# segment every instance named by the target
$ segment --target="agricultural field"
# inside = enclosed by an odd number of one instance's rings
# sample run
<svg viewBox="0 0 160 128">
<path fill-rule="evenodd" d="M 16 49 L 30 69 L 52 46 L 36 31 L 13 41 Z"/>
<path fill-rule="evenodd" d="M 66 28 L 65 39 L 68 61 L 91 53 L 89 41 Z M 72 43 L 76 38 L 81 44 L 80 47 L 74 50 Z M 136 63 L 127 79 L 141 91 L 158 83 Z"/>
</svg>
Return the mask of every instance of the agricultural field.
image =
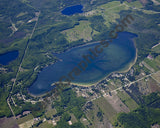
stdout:
<svg viewBox="0 0 160 128">
<path fill-rule="evenodd" d="M 154 74 L 153 73 L 152 78 L 156 81 L 158 82 L 156 83 L 160 83 L 160 72 L 158 72 Z"/>
<path fill-rule="evenodd" d="M 98 128 L 103 127 L 110 128 L 111 124 L 109 120 L 108 119 L 108 118 L 104 112 L 101 108 L 96 102 L 97 101 L 94 101 L 92 107 L 92 109 L 88 110 L 86 113 L 86 115 L 88 119 L 88 122 L 87 120 L 85 121 L 80 121 L 84 123 L 82 124 L 88 124 L 89 121 L 92 125 L 90 126 L 89 124 L 89 128 Z M 105 100 L 104 97 L 103 100 Z M 107 106 L 106 108 L 108 108 Z"/>
<path fill-rule="evenodd" d="M 37 127 L 35 128 L 54 128 L 53 124 L 51 123 L 49 123 L 46 121 L 42 123 Z"/>
<path fill-rule="evenodd" d="M 111 105 L 116 111 L 117 113 L 122 112 L 128 113 L 130 110 L 129 109 L 121 100 L 116 94 L 118 92 L 113 92 L 111 93 L 110 94 L 110 95 L 105 96 L 105 98 Z"/>
<path fill-rule="evenodd" d="M 129 109 L 131 111 L 137 108 L 138 106 L 138 105 L 127 93 L 123 90 L 118 90 L 117 93 L 117 95 L 121 100 Z"/>
<path fill-rule="evenodd" d="M 20 128 L 29 128 L 34 124 L 34 120 L 33 119 L 31 120 L 25 121 L 24 123 L 20 124 L 19 125 Z"/>
<path fill-rule="evenodd" d="M 0 128 L 18 128 L 18 125 L 16 121 L 13 117 L 9 118 L 3 117 L 5 118 L 0 118 Z"/>
<path fill-rule="evenodd" d="M 117 113 L 116 111 L 107 100 L 103 97 L 100 98 L 94 101 L 94 104 L 98 105 L 98 106 L 102 111 L 107 118 L 108 120 L 109 118 L 109 122 L 110 120 L 113 124 L 114 120 L 114 119 Z"/>
<path fill-rule="evenodd" d="M 146 58 L 145 57 L 144 62 L 152 68 L 155 70 L 153 71 L 158 71 L 160 68 L 160 55 L 155 58 L 151 59 Z"/>
<path fill-rule="evenodd" d="M 18 124 L 23 124 L 24 122 L 33 120 L 33 118 L 34 118 L 32 114 L 30 114 L 26 116 L 21 118 L 18 118 L 17 121 Z"/>
</svg>

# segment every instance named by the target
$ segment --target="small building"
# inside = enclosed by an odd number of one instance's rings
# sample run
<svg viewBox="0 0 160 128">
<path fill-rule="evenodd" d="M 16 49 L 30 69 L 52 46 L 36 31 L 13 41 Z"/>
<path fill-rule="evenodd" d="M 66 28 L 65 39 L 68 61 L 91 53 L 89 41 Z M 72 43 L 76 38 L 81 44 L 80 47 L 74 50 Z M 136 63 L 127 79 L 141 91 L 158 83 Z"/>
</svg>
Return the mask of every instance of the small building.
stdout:
<svg viewBox="0 0 160 128">
<path fill-rule="evenodd" d="M 149 60 L 153 60 L 153 57 L 149 54 L 147 57 Z"/>
<path fill-rule="evenodd" d="M 69 125 L 72 125 L 71 119 L 69 122 L 68 120 Z"/>
</svg>

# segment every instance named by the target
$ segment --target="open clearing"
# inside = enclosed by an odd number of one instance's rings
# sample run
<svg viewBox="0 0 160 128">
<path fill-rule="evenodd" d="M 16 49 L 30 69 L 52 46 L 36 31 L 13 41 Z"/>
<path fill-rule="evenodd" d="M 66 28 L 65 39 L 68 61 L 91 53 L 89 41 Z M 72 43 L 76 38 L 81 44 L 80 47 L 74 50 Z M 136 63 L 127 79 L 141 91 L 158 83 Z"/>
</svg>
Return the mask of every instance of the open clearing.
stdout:
<svg viewBox="0 0 160 128">
<path fill-rule="evenodd" d="M 107 128 L 111 128 L 112 126 L 112 125 L 108 119 L 108 118 L 104 112 L 104 111 L 108 113 L 109 111 L 107 109 L 109 108 L 104 106 L 103 109 L 106 109 L 104 110 L 102 110 L 100 106 L 96 103 L 99 101 L 99 99 L 95 101 L 93 103 L 92 109 L 86 112 L 86 115 L 88 119 L 89 119 L 92 124 L 92 126 L 89 125 L 89 128 L 105 128 L 103 127 Z M 101 121 L 100 122 L 100 118 L 97 117 L 98 112 L 100 112 L 101 110 L 103 114 L 102 114 L 103 116 Z M 102 100 L 106 101 L 105 100 L 104 98 L 100 98 L 100 100 Z M 86 124 L 88 121 L 85 123 L 84 121 L 80 121 L 84 123 L 82 124 Z M 114 110 L 110 113 L 111 115 L 113 111 L 114 114 Z M 112 109 L 112 107 L 110 106 L 111 108 L 109 109 Z M 106 105 L 105 103 L 104 105 Z"/>
<path fill-rule="evenodd" d="M 26 116 L 18 119 L 17 122 L 19 124 L 21 124 L 34 118 L 32 114 L 30 114 Z"/>
<path fill-rule="evenodd" d="M 123 90 L 118 90 L 117 93 L 117 95 L 122 101 L 130 110 L 131 111 L 137 108 L 138 106 L 138 105 L 127 93 Z"/>
<path fill-rule="evenodd" d="M 149 66 L 155 70 L 156 71 L 158 71 L 160 68 L 160 55 L 158 56 L 154 59 L 152 60 L 147 59 L 149 58 L 145 58 L 144 62 Z"/>
<path fill-rule="evenodd" d="M 105 96 L 105 98 L 112 106 L 116 111 L 117 113 L 122 112 L 126 112 L 126 113 L 130 112 L 129 108 L 124 104 L 116 94 L 118 92 L 112 92 L 112 94 L 110 95 Z"/>
<path fill-rule="evenodd" d="M 48 119 L 49 117 L 52 118 L 54 114 L 55 115 L 57 113 L 56 109 L 50 109 L 52 110 L 48 110 L 45 114 Z"/>
<path fill-rule="evenodd" d="M 54 124 L 50 124 L 46 121 L 42 123 L 37 127 L 40 128 L 54 128 L 53 125 Z"/>
<path fill-rule="evenodd" d="M 108 102 L 104 97 L 102 97 L 94 101 L 95 104 L 99 106 L 99 107 L 110 121 L 113 123 L 114 121 L 114 119 L 117 113 L 116 111 Z"/>
<path fill-rule="evenodd" d="M 92 36 L 93 36 L 97 33 L 98 33 L 97 31 L 93 31 L 91 27 L 90 26 L 90 22 L 88 21 L 82 21 L 78 22 L 81 24 L 75 26 L 74 28 L 65 30 L 62 32 L 66 37 L 69 42 L 76 41 L 82 39 L 85 41 L 83 42 L 90 41 L 92 40 Z"/>
<path fill-rule="evenodd" d="M 19 125 L 20 128 L 29 128 L 33 125 L 34 121 L 33 118 L 32 120 L 26 121 L 26 122 Z"/>
<path fill-rule="evenodd" d="M 159 84 L 160 82 L 160 72 L 158 72 L 152 75 L 153 80 L 154 78 Z"/>
<path fill-rule="evenodd" d="M 13 117 L 9 118 L 3 117 L 5 118 L 1 118 L 0 121 L 0 128 L 18 128 L 18 125 L 16 121 Z"/>
</svg>

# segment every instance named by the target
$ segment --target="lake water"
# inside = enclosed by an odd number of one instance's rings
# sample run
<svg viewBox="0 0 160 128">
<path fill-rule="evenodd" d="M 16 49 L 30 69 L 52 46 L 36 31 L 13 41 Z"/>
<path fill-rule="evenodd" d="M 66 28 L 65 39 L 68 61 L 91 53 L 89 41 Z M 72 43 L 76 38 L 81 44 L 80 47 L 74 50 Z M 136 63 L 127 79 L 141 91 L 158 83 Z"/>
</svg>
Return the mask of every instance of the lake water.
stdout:
<svg viewBox="0 0 160 128">
<path fill-rule="evenodd" d="M 4 54 L 0 55 L 0 64 L 4 65 L 8 65 L 9 63 L 10 62 L 14 60 L 18 57 L 19 53 L 18 51 L 10 51 L 12 52 L 8 52 Z"/>
<path fill-rule="evenodd" d="M 103 46 L 103 52 L 97 55 L 99 56 L 89 64 L 85 71 L 83 71 L 80 75 L 75 77 L 75 81 L 74 79 L 73 82 L 84 84 L 88 84 L 97 82 L 107 76 L 109 73 L 123 69 L 127 66 L 132 62 L 133 62 L 136 56 L 136 49 L 131 39 L 138 36 L 135 35 L 135 34 L 127 32 L 121 32 L 116 39 L 113 40 L 108 47 L 104 48 Z M 73 48 L 63 53 L 55 55 L 60 59 L 64 61 L 59 61 L 54 64 L 47 67 L 42 70 L 37 79 L 29 89 L 29 92 L 35 95 L 39 95 L 44 93 L 52 89 L 54 87 L 50 85 L 53 84 L 51 83 L 57 82 L 62 75 L 67 76 L 68 73 L 72 71 L 73 68 L 77 66 L 80 61 L 84 60 L 83 55 L 91 54 L 89 53 L 91 52 L 87 49 L 93 49 L 100 43 L 93 43 L 95 44 L 91 44 Z"/>
<path fill-rule="evenodd" d="M 72 15 L 78 13 L 83 13 L 82 8 L 84 7 L 81 5 L 76 5 L 74 6 L 68 7 L 61 11 L 62 14 L 67 15 Z"/>
</svg>

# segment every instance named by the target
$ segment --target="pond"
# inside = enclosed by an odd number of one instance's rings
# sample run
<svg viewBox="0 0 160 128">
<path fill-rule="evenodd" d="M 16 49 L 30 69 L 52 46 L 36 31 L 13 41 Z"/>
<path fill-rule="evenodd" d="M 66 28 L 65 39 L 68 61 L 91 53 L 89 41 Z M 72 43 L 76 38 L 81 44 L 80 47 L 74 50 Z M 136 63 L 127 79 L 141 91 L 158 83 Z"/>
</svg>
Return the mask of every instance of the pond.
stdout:
<svg viewBox="0 0 160 128">
<path fill-rule="evenodd" d="M 4 65 L 8 65 L 10 62 L 14 60 L 18 57 L 19 53 L 18 51 L 10 51 L 12 52 L 8 52 L 0 55 L 0 64 Z"/>
<path fill-rule="evenodd" d="M 68 7 L 61 11 L 62 14 L 67 15 L 72 15 L 78 13 L 83 13 L 83 9 L 82 11 L 83 6 L 81 5 L 74 5 L 76 6 L 72 6 Z"/>
<path fill-rule="evenodd" d="M 113 40 L 108 47 L 104 48 L 103 47 L 103 52 L 98 55 L 94 60 L 90 60 L 91 62 L 92 63 L 88 63 L 88 67 L 79 75 L 74 77 L 75 79 L 71 82 L 82 84 L 84 85 L 91 84 L 95 83 L 102 79 L 104 79 L 109 73 L 113 72 L 128 68 L 131 63 L 135 60 L 136 54 L 136 49 L 132 40 L 132 38 L 137 37 L 135 34 L 127 32 L 121 32 L 116 39 Z M 29 92 L 35 95 L 39 95 L 44 93 L 52 89 L 53 88 L 52 83 L 59 81 L 60 77 L 64 76 L 68 76 L 68 73 L 72 71 L 72 69 L 78 65 L 84 58 L 81 56 L 90 54 L 90 51 L 87 49 L 93 49 L 100 43 L 93 43 L 95 44 L 90 44 L 81 46 L 74 48 L 71 49 L 65 52 L 60 54 L 56 54 L 56 55 L 61 61 L 56 62 L 56 63 L 45 68 L 39 74 L 37 79 L 29 89 Z"/>
</svg>

